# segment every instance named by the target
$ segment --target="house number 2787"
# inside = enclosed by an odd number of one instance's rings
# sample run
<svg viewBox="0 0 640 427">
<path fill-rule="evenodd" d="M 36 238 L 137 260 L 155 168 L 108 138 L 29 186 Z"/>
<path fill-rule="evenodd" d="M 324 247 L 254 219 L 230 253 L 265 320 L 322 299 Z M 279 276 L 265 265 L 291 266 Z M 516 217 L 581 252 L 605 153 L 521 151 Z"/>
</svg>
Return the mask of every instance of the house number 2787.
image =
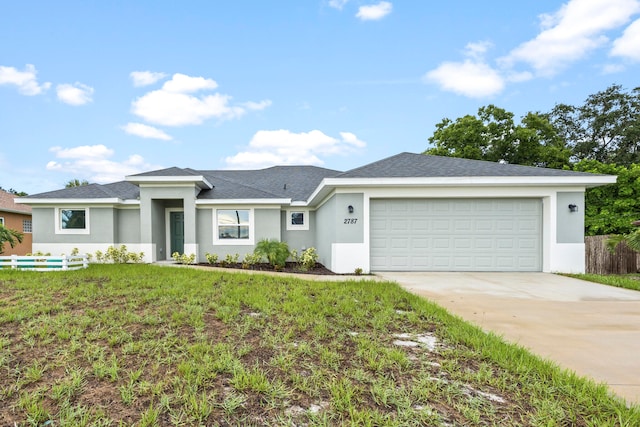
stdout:
<svg viewBox="0 0 640 427">
<path fill-rule="evenodd" d="M 345 218 L 344 220 L 344 224 L 356 224 L 357 222 L 357 218 Z"/>
</svg>

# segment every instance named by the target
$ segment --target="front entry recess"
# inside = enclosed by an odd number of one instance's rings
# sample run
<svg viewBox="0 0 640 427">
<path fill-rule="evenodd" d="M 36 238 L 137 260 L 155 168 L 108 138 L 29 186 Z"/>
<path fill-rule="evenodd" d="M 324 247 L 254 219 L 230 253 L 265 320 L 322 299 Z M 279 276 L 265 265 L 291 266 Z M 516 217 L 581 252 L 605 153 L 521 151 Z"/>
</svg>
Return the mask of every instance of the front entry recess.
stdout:
<svg viewBox="0 0 640 427">
<path fill-rule="evenodd" d="M 184 212 L 170 212 L 170 244 L 171 246 L 169 256 L 176 252 L 183 254 L 184 252 Z"/>
</svg>

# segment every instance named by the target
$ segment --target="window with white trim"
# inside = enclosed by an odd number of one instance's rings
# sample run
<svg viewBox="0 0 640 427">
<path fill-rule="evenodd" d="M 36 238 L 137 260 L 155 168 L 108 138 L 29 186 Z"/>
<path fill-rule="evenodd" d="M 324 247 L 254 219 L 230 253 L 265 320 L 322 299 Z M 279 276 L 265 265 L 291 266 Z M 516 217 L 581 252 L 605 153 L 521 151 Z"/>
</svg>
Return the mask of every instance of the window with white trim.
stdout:
<svg viewBox="0 0 640 427">
<path fill-rule="evenodd" d="M 220 244 L 253 244 L 253 209 L 217 209 L 215 212 L 215 230 L 214 241 Z"/>
<path fill-rule="evenodd" d="M 23 222 L 23 232 L 26 233 L 32 233 L 32 220 L 30 219 L 24 219 Z"/>
<path fill-rule="evenodd" d="M 89 234 L 89 209 L 83 208 L 60 208 L 55 210 L 56 232 L 58 234 Z"/>
<path fill-rule="evenodd" d="M 4 226 L 5 222 L 5 221 L 4 217 L 0 217 L 0 225 Z"/>
<path fill-rule="evenodd" d="M 286 214 L 286 230 L 309 230 L 309 214 L 308 210 L 288 210 Z"/>
</svg>

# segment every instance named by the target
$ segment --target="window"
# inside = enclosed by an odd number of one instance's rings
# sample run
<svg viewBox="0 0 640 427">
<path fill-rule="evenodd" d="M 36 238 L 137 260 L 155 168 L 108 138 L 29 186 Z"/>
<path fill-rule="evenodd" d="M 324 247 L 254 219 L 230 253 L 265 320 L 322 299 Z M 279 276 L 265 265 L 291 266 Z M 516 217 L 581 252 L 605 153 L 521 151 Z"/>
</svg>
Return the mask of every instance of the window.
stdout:
<svg viewBox="0 0 640 427">
<path fill-rule="evenodd" d="M 309 219 L 308 221 L 309 212 L 306 210 L 289 210 L 286 215 L 287 221 L 286 226 L 287 230 L 309 230 Z"/>
<path fill-rule="evenodd" d="M 26 233 L 32 233 L 32 220 L 30 219 L 24 219 L 23 222 L 23 232 Z"/>
<path fill-rule="evenodd" d="M 252 210 L 248 209 L 220 209 L 216 211 L 216 234 L 215 239 L 218 243 L 239 244 L 253 244 L 252 221 Z"/>
<path fill-rule="evenodd" d="M 56 210 L 55 214 L 56 226 L 56 234 L 89 234 L 89 210 L 82 208 L 62 208 Z"/>
<path fill-rule="evenodd" d="M 4 217 L 0 217 L 0 225 L 4 226 L 5 222 Z"/>
</svg>

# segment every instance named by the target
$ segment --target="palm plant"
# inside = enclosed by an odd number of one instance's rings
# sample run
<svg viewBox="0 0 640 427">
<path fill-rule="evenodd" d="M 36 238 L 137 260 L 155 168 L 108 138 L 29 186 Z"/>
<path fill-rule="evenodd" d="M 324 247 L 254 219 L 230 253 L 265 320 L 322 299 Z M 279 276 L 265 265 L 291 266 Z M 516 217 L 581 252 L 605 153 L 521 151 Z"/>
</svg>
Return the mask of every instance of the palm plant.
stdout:
<svg viewBox="0 0 640 427">
<path fill-rule="evenodd" d="M 21 243 L 23 240 L 23 235 L 22 233 L 12 229 L 10 229 L 0 224 L 0 256 L 4 251 L 4 242 L 8 242 L 12 249 L 17 243 Z"/>
<path fill-rule="evenodd" d="M 284 268 L 288 257 L 290 256 L 290 252 L 286 242 L 280 242 L 276 240 L 263 239 L 257 243 L 254 252 L 258 256 L 266 258 L 271 265 L 277 270 Z"/>
<path fill-rule="evenodd" d="M 616 247 L 622 242 L 626 243 L 629 248 L 637 252 L 640 252 L 640 229 L 637 229 L 629 233 L 620 235 L 613 235 L 608 238 L 606 242 L 607 248 L 610 252 L 615 252 Z"/>
</svg>

